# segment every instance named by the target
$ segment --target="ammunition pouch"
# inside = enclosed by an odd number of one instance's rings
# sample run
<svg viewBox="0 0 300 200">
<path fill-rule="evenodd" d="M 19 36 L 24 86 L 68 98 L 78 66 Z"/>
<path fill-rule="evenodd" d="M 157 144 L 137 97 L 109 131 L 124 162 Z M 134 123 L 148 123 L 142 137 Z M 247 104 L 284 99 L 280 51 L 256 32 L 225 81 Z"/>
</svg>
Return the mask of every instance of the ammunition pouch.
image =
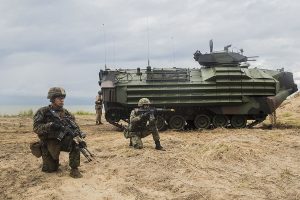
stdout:
<svg viewBox="0 0 300 200">
<path fill-rule="evenodd" d="M 47 139 L 58 139 L 56 138 L 60 137 L 62 131 L 50 131 L 52 132 L 48 132 L 47 135 Z"/>
<path fill-rule="evenodd" d="M 34 142 L 30 144 L 31 153 L 38 158 L 40 158 L 42 156 L 41 143 L 42 142 L 37 141 L 39 142 Z"/>
</svg>

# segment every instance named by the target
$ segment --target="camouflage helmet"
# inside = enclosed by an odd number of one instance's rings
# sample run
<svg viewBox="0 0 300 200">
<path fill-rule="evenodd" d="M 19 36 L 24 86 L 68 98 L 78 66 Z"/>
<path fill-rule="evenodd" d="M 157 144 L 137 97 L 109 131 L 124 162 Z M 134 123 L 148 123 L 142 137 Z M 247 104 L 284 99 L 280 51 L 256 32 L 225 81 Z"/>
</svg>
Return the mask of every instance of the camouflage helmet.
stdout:
<svg viewBox="0 0 300 200">
<path fill-rule="evenodd" d="M 151 104 L 150 100 L 147 98 L 141 98 L 138 102 L 138 106 L 140 107 L 144 105 L 148 105 Z"/>
<path fill-rule="evenodd" d="M 47 99 L 51 99 L 49 100 L 53 99 L 57 97 L 66 97 L 66 93 L 64 89 L 60 87 L 54 87 L 50 88 L 48 92 Z"/>
</svg>

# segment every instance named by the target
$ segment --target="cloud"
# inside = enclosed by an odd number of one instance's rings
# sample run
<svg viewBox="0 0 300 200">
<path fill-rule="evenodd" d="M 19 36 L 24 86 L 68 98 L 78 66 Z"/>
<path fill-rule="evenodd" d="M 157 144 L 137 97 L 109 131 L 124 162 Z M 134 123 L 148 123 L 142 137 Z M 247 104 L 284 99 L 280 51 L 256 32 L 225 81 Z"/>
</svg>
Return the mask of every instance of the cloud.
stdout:
<svg viewBox="0 0 300 200">
<path fill-rule="evenodd" d="M 0 21 L 0 96 L 6 96 L 23 95 L 44 96 L 49 87 L 59 85 L 65 87 L 71 96 L 82 98 L 96 95 L 98 88 L 98 72 L 105 63 L 105 54 L 107 65 L 113 68 L 128 68 L 143 67 L 147 66 L 148 44 L 149 39 L 149 53 L 152 67 L 199 67 L 198 63 L 193 60 L 193 53 L 197 50 L 208 52 L 208 40 L 214 39 L 214 49 L 219 50 L 228 44 L 232 44 L 235 49 L 243 48 L 246 55 L 260 57 L 252 65 L 264 68 L 275 69 L 284 67 L 287 71 L 299 72 L 300 56 L 300 42 L 297 38 L 300 34 L 299 13 L 300 5 L 298 1 L 287 0 L 284 4 L 279 0 L 267 1 L 248 0 L 212 1 L 203 0 L 195 1 L 179 1 L 163 0 L 143 1 L 133 0 L 123 1 L 119 0 L 105 1 L 90 0 L 40 1 L 35 0 L 21 1 L 14 0 L 8 1 L 2 0 L 0 10 L 2 14 Z M 297 80 L 299 75 L 294 75 Z"/>
</svg>

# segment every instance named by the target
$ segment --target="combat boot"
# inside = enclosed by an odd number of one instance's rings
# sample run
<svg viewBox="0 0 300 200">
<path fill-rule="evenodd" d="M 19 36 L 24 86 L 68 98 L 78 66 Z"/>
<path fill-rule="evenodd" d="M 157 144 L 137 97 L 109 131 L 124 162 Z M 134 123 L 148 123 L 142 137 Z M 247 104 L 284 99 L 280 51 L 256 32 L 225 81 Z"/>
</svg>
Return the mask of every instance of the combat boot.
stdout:
<svg viewBox="0 0 300 200">
<path fill-rule="evenodd" d="M 155 145 L 156 145 L 155 149 L 158 150 L 165 151 L 165 150 L 161 145 L 159 140 L 157 140 L 156 142 L 155 140 Z"/>
<path fill-rule="evenodd" d="M 129 147 L 132 147 L 133 146 L 131 138 L 130 139 Z"/>
<path fill-rule="evenodd" d="M 48 157 L 44 157 L 43 159 L 42 172 L 51 173 L 57 171 L 59 167 L 59 160 L 54 160 Z"/>
<path fill-rule="evenodd" d="M 70 172 L 70 176 L 73 178 L 82 178 L 83 177 L 78 168 L 72 168 Z"/>
</svg>

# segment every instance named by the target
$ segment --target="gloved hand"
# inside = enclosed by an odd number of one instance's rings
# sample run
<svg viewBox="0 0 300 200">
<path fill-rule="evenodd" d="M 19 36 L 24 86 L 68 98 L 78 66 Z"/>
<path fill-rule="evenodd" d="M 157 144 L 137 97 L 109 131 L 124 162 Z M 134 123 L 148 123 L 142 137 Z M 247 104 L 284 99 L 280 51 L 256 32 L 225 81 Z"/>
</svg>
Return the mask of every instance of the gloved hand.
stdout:
<svg viewBox="0 0 300 200">
<path fill-rule="evenodd" d="M 154 122 L 155 120 L 155 118 L 153 114 L 150 114 L 149 119 L 150 122 Z"/>
<path fill-rule="evenodd" d="M 148 112 L 144 112 L 146 113 L 141 114 L 140 118 L 141 116 L 141 119 L 145 119 L 149 118 L 150 113 Z"/>
<path fill-rule="evenodd" d="M 80 147 L 83 148 L 87 147 L 87 145 L 85 141 L 80 141 L 79 144 Z"/>
<path fill-rule="evenodd" d="M 62 129 L 62 125 L 56 122 L 52 122 L 50 126 L 51 129 L 54 130 L 58 130 Z"/>
<path fill-rule="evenodd" d="M 82 132 L 80 132 L 80 136 L 83 138 L 87 137 L 86 136 L 86 133 Z"/>
</svg>

